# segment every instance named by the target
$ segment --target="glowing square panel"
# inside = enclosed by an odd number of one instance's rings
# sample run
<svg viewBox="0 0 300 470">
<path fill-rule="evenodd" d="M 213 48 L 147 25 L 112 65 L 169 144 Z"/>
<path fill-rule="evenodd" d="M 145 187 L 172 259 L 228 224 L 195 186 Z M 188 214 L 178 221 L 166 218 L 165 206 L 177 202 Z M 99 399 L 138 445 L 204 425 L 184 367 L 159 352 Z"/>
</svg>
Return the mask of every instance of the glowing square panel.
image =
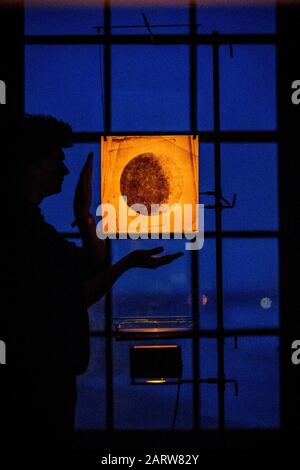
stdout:
<svg viewBox="0 0 300 470">
<path fill-rule="evenodd" d="M 101 139 L 101 195 L 103 231 L 107 233 L 142 233 L 146 234 L 151 233 L 192 233 L 198 231 L 198 137 L 187 136 L 112 136 Z M 114 208 L 115 212 L 115 225 L 110 222 L 113 211 L 104 207 Z"/>
</svg>

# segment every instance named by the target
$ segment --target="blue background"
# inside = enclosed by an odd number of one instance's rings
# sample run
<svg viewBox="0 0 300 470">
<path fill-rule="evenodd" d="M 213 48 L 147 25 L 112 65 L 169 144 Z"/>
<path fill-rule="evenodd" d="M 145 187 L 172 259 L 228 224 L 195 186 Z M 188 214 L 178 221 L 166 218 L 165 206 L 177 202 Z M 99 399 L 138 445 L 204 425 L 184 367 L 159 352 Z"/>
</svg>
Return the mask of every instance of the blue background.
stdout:
<svg viewBox="0 0 300 470">
<path fill-rule="evenodd" d="M 189 48 L 185 46 L 123 46 L 112 46 L 112 91 L 111 102 L 113 131 L 189 131 Z M 99 46 L 73 45 L 27 45 L 25 53 L 25 106 L 28 113 L 51 114 L 69 122 L 75 131 L 103 131 L 103 115 L 100 74 L 103 69 L 103 51 Z M 276 327 L 279 323 L 278 288 L 278 240 L 259 237 L 223 240 L 225 327 L 232 328 Z M 276 62 L 274 46 L 239 45 L 233 47 L 234 57 L 230 58 L 228 45 L 220 47 L 221 99 L 221 130 L 276 130 Z M 222 192 L 229 198 L 236 192 L 238 196 L 236 208 L 223 214 L 223 230 L 248 231 L 278 231 L 277 144 L 246 143 L 222 144 Z M 240 393 L 237 399 L 231 386 L 226 388 L 226 425 L 230 428 L 273 428 L 279 426 L 279 383 L 278 338 L 260 337 L 239 338 L 239 348 L 235 350 L 232 339 L 227 339 L 225 345 L 225 368 L 227 376 L 239 380 Z M 191 315 L 191 253 L 187 251 L 181 259 L 154 272 L 133 270 L 119 280 L 113 289 L 113 312 L 115 316 L 150 315 Z M 114 393 L 115 403 L 114 426 L 120 429 L 167 429 L 171 427 L 176 391 L 176 387 L 133 387 L 129 385 L 129 343 L 114 342 Z M 66 164 L 72 172 L 66 179 L 62 194 L 50 198 L 41 205 L 46 219 L 62 232 L 71 232 L 73 193 L 80 170 L 89 151 L 94 151 L 93 195 L 92 212 L 96 210 L 100 195 L 100 144 L 77 144 L 66 152 Z M 105 429 L 105 339 L 93 338 L 91 359 L 88 372 L 79 378 L 79 397 L 77 417 L 77 429 Z M 222 33 L 275 33 L 275 8 L 224 8 L 198 7 L 197 20 L 201 25 L 199 31 L 207 34 L 217 30 Z M 94 34 L 93 26 L 104 23 L 102 9 L 27 8 L 25 26 L 27 35 L 78 34 Z M 215 238 L 206 238 L 199 259 L 199 296 L 206 295 L 209 301 L 200 307 L 200 328 L 216 328 L 216 293 Z M 212 52 L 210 46 L 198 46 L 198 126 L 200 131 L 213 130 Z M 142 10 L 152 24 L 189 23 L 187 8 L 155 9 L 119 8 L 112 11 L 112 25 L 143 25 Z M 201 425 L 204 429 L 217 428 L 217 389 L 215 385 L 202 385 L 200 389 Z M 214 190 L 214 150 L 212 144 L 202 143 L 200 133 L 200 191 Z M 167 252 L 183 250 L 184 241 L 120 241 L 112 242 L 113 261 L 135 248 L 164 245 Z M 216 339 L 200 340 L 200 373 L 202 378 L 214 377 L 217 372 Z M 192 429 L 192 385 L 183 385 L 177 420 L 177 429 Z M 96 331 L 104 330 L 104 299 L 90 309 L 91 330 Z M 184 363 L 184 378 L 192 378 L 192 357 L 191 340 L 181 340 Z M 214 230 L 214 211 L 205 210 L 205 230 Z M 187 28 L 155 28 L 154 33 L 188 33 Z M 115 29 L 113 33 L 146 34 L 144 29 Z M 264 310 L 259 303 L 266 296 L 272 300 L 270 308 Z M 203 198 L 205 204 L 213 201 Z"/>
</svg>

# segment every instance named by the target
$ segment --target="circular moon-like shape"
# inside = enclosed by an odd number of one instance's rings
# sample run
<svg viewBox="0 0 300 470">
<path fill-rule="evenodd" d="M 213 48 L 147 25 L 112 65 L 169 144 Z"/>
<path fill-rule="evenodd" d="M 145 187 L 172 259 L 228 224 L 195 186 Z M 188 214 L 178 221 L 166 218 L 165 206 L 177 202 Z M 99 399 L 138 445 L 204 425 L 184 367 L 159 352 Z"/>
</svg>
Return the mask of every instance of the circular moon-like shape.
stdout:
<svg viewBox="0 0 300 470">
<path fill-rule="evenodd" d="M 146 210 L 141 207 L 140 213 L 144 215 L 153 215 L 163 209 L 158 207 L 164 204 L 171 205 L 175 203 L 179 200 L 182 193 L 183 181 L 179 169 L 175 163 L 168 157 L 164 155 L 157 155 L 151 152 L 141 154 L 130 160 L 124 168 L 120 180 L 120 188 L 122 196 L 127 196 L 127 206 L 132 206 L 137 203 L 145 206 Z"/>
<path fill-rule="evenodd" d="M 272 301 L 269 297 L 265 297 L 260 300 L 260 304 L 263 309 L 270 309 L 272 305 Z"/>
</svg>

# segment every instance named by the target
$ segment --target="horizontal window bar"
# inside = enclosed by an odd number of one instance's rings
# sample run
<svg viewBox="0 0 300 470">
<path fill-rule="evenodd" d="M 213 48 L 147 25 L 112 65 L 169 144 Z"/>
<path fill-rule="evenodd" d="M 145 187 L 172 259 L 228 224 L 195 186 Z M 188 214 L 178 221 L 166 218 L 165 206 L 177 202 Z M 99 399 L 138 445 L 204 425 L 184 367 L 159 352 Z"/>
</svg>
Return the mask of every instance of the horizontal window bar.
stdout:
<svg viewBox="0 0 300 470">
<path fill-rule="evenodd" d="M 200 143 L 226 142 L 241 143 L 277 143 L 279 135 L 277 131 L 224 131 L 220 132 L 208 131 L 198 131 L 194 134 L 192 130 L 180 131 L 181 132 L 171 130 L 162 132 L 160 131 L 134 131 L 114 131 L 105 134 L 103 131 L 97 132 L 74 132 L 74 139 L 76 143 L 86 143 L 99 142 L 100 136 L 107 135 L 119 136 L 142 135 L 194 135 L 199 135 Z"/>
<path fill-rule="evenodd" d="M 212 34 L 198 34 L 186 35 L 168 34 L 164 35 L 160 34 L 153 34 L 154 45 L 182 45 L 186 44 L 213 45 L 216 41 L 220 44 L 277 44 L 277 34 L 220 34 L 216 35 Z M 82 45 L 107 44 L 138 45 L 136 44 L 146 45 L 153 44 L 150 35 L 111 35 L 107 38 L 103 35 L 26 35 L 24 38 L 25 44 L 47 44 L 51 45 L 56 44 L 67 45 L 73 44 Z"/>
</svg>

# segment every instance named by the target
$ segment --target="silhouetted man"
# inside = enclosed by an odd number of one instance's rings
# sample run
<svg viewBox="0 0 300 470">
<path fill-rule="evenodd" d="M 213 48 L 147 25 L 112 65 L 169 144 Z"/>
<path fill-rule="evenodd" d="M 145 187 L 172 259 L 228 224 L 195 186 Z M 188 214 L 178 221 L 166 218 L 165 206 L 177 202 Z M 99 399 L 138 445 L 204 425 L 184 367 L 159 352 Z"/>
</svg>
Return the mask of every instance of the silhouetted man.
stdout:
<svg viewBox="0 0 300 470">
<path fill-rule="evenodd" d="M 50 225 L 45 221 L 39 207 L 44 198 L 61 191 L 64 178 L 69 172 L 65 164 L 63 148 L 72 145 L 72 131 L 70 125 L 48 116 L 25 116 L 7 136 L 7 146 L 4 158 L 8 159 L 7 182 L 9 187 L 8 198 L 3 215 L 5 224 L 5 241 L 2 245 L 4 265 L 2 280 L 8 307 L 2 313 L 2 329 L 6 319 L 8 387 L 7 391 L 9 396 L 5 410 L 8 441 L 11 446 L 35 447 L 42 446 L 66 446 L 73 429 L 76 399 L 76 376 L 86 370 L 89 358 L 89 332 L 87 308 L 107 293 L 118 278 L 130 268 L 156 268 L 174 260 L 183 253 L 157 257 L 153 256 L 161 252 L 162 248 L 133 251 L 113 265 L 109 265 L 105 243 L 97 238 L 94 219 L 90 213 L 91 191 L 92 154 L 89 155 L 81 173 L 74 196 L 74 217 L 82 239 L 83 247 L 79 248 L 67 241 Z"/>
</svg>

